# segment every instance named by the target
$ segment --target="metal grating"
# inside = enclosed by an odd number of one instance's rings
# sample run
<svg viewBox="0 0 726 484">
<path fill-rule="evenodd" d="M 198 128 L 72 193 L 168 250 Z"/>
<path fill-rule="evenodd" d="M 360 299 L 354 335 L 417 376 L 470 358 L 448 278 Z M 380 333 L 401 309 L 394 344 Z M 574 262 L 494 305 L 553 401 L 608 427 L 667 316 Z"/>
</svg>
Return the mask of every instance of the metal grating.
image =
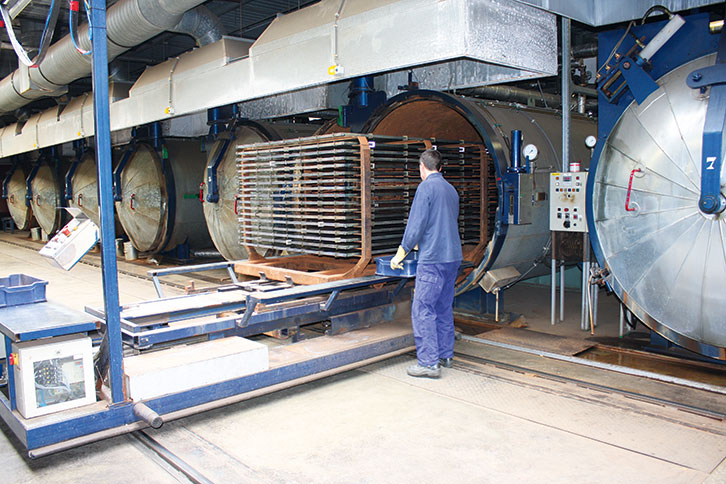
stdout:
<svg viewBox="0 0 726 484">
<path fill-rule="evenodd" d="M 284 251 L 291 253 L 350 258 L 394 252 L 402 238 L 408 213 L 419 182 L 418 158 L 422 152 L 433 144 L 430 140 L 344 134 L 334 134 L 299 139 L 256 144 L 238 147 L 237 158 L 240 182 L 238 208 L 240 244 L 258 249 Z M 479 244 L 487 235 L 488 213 L 487 207 L 482 211 L 482 200 L 489 201 L 486 197 L 489 159 L 484 147 L 479 144 L 436 141 L 437 147 L 444 157 L 444 175 L 460 194 L 459 229 L 463 244 Z"/>
</svg>

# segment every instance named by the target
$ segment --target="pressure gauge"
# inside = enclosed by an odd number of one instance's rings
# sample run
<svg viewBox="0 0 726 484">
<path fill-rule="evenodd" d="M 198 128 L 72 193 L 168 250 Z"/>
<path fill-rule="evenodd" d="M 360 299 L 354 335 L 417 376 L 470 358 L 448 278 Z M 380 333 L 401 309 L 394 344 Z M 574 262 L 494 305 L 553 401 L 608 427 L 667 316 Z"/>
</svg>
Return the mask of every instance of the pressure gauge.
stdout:
<svg viewBox="0 0 726 484">
<path fill-rule="evenodd" d="M 538 154 L 538 148 L 533 144 L 527 144 L 523 149 L 523 154 L 525 158 L 531 161 L 535 160 L 537 158 Z"/>
<path fill-rule="evenodd" d="M 590 135 L 585 138 L 585 145 L 590 149 L 594 148 L 597 142 L 597 138 L 592 135 Z"/>
</svg>

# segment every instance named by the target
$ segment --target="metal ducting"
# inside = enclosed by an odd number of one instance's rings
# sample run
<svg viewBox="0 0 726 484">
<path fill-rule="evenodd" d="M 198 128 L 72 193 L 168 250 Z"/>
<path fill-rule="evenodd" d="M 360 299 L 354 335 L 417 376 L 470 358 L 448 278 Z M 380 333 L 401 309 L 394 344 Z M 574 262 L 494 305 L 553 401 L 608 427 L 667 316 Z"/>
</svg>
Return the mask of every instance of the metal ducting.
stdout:
<svg viewBox="0 0 726 484">
<path fill-rule="evenodd" d="M 80 54 L 75 48 L 69 34 L 49 48 L 47 55 L 38 68 L 30 69 L 20 68 L 0 82 L 0 113 L 8 113 L 33 101 L 57 91 L 73 81 L 88 75 L 91 70 L 91 57 Z M 109 61 L 131 48 L 148 40 L 161 32 L 178 25 L 186 11 L 201 4 L 205 0 L 121 0 L 109 8 L 107 14 L 108 56 Z M 90 49 L 90 43 L 88 25 L 84 24 L 78 31 L 78 44 L 85 49 Z"/>
<path fill-rule="evenodd" d="M 373 134 L 427 138 L 472 140 L 483 142 L 489 152 L 496 181 L 497 203 L 492 204 L 487 217 L 493 230 L 485 252 L 478 266 L 457 286 L 457 293 L 472 289 L 486 271 L 502 267 L 515 266 L 520 273 L 528 272 L 546 250 L 550 235 L 548 222 L 549 172 L 561 170 L 561 115 L 555 111 L 509 105 L 461 97 L 433 91 L 415 91 L 394 97 L 376 111 L 362 131 Z M 509 136 L 513 129 L 522 130 L 525 142 L 537 145 L 540 153 L 535 162 L 534 188 L 530 223 L 518 225 L 507 224 L 502 209 L 503 187 L 501 174 L 505 172 L 509 162 Z M 596 133 L 596 123 L 582 116 L 572 115 L 572 160 L 581 160 L 584 167 L 588 166 L 590 154 L 584 143 L 585 138 Z M 538 274 L 535 269 L 530 275 Z"/>
<path fill-rule="evenodd" d="M 208 202 L 209 186 L 210 182 L 206 166 L 204 171 L 203 197 L 205 201 L 203 205 L 205 219 L 213 242 L 223 257 L 228 260 L 238 260 L 247 258 L 247 251 L 239 243 L 237 205 L 237 197 L 238 183 L 235 158 L 236 154 L 235 146 L 275 140 L 293 138 L 310 135 L 315 131 L 316 127 L 311 125 L 297 124 L 267 123 L 246 121 L 235 129 L 233 140 L 226 144 L 226 149 L 216 170 L 219 201 L 215 202 Z M 229 134 L 225 134 L 214 143 L 209 151 L 207 166 L 214 163 L 215 157 L 219 156 L 219 150 L 225 148 L 225 143 Z"/>
<path fill-rule="evenodd" d="M 27 190 L 26 179 L 29 172 L 18 165 L 8 181 L 7 188 L 7 203 L 10 214 L 19 230 L 30 230 L 32 219 L 32 211 L 30 206 L 26 202 L 26 196 Z"/>
<path fill-rule="evenodd" d="M 341 0 L 322 0 L 296 12 L 276 18 L 252 46 L 246 40 L 226 38 L 147 69 L 125 98 L 110 104 L 111 131 L 117 131 L 177 116 L 197 113 L 211 108 L 283 94 L 288 94 L 369 75 L 387 74 L 387 84 L 398 86 L 405 83 L 410 69 L 423 85 L 449 90 L 553 75 L 557 73 L 557 23 L 554 15 L 512 0 L 406 0 L 348 1 L 341 7 Z M 34 116 L 24 125 L 10 126 L 0 137 L 0 151 L 4 157 L 93 135 L 92 102 L 86 109 L 58 114 L 56 107 Z M 28 101 L 17 95 L 7 79 L 0 84 L 0 109 L 10 110 Z M 110 39 L 126 47 L 133 39 L 122 38 L 116 26 L 122 19 L 114 17 L 109 23 Z M 65 68 L 82 61 L 83 72 L 88 73 L 88 60 L 75 58 L 58 63 Z M 201 2 L 167 0 L 164 4 L 184 5 L 187 9 Z M 128 0 L 123 0 L 109 9 L 114 11 L 119 5 L 136 4 Z M 110 58 L 122 50 L 111 45 Z M 179 23 L 180 16 L 163 28 L 167 29 Z M 333 63 L 338 67 L 331 76 L 329 69 Z M 70 45 L 69 55 L 79 56 Z M 53 80 L 63 86 L 68 79 Z"/>
<path fill-rule="evenodd" d="M 186 242 L 194 249 L 209 248 L 211 243 L 204 219 L 202 204 L 199 199 L 199 176 L 206 158 L 198 140 L 180 140 L 166 139 L 161 153 L 145 142 L 133 145 L 134 150 L 120 174 L 122 200 L 116 203 L 116 209 L 122 226 L 136 249 L 141 252 L 156 253 L 173 248 Z"/>
<path fill-rule="evenodd" d="M 588 189 L 588 217 L 593 248 L 600 264 L 609 271 L 608 283 L 626 306 L 650 328 L 677 344 L 703 354 L 726 359 L 726 333 L 723 323 L 726 306 L 723 290 L 726 285 L 726 243 L 723 235 L 726 230 L 725 214 L 706 215 L 700 211 L 702 143 L 709 95 L 690 88 L 685 82 L 691 72 L 714 65 L 714 54 L 688 62 L 657 80 L 659 87 L 641 104 L 631 103 L 623 113 L 604 143 L 602 150 L 591 171 Z M 716 353 L 707 348 L 703 344 L 718 348 Z"/>
<path fill-rule="evenodd" d="M 213 43 L 221 39 L 224 34 L 224 28 L 220 19 L 207 8 L 202 5 L 192 10 L 186 12 L 178 24 L 168 29 L 170 32 L 187 34 L 193 37 L 199 47 Z"/>
<path fill-rule="evenodd" d="M 60 208 L 62 205 L 62 191 L 59 178 L 53 161 L 42 161 L 30 185 L 32 195 L 31 202 L 31 207 L 35 218 L 42 230 L 47 234 L 51 236 L 61 228 L 64 217 L 64 211 Z"/>
</svg>

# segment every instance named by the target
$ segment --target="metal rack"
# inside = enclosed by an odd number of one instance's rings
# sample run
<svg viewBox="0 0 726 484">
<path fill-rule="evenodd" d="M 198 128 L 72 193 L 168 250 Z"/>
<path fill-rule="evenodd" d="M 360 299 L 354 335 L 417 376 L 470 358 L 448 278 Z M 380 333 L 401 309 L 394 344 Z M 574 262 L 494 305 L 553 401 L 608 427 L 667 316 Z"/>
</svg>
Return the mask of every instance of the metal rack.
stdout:
<svg viewBox="0 0 726 484">
<path fill-rule="evenodd" d="M 291 276 L 295 282 L 306 283 L 319 282 L 362 275 L 373 256 L 394 252 L 404 233 L 407 216 L 419 182 L 419 156 L 425 150 L 435 146 L 443 154 L 443 174 L 460 194 L 459 232 L 464 245 L 481 247 L 488 240 L 489 208 L 489 156 L 483 144 L 386 136 L 339 133 L 298 139 L 238 146 L 239 193 L 238 212 L 240 240 L 250 254 L 250 263 L 238 263 L 237 270 L 251 276 L 263 271 L 270 278 Z M 258 255 L 262 250 L 299 255 L 276 262 Z M 313 270 L 317 275 L 302 275 Z M 314 267 L 324 260 L 321 269 Z"/>
</svg>

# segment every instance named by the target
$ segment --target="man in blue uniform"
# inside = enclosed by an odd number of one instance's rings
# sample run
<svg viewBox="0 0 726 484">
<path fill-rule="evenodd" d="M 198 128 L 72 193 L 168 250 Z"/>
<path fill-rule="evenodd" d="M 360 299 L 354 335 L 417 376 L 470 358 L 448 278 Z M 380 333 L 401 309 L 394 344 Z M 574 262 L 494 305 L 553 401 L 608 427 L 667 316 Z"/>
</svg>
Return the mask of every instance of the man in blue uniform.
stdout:
<svg viewBox="0 0 726 484">
<path fill-rule="evenodd" d="M 442 163 L 441 153 L 431 148 L 420 155 L 419 168 L 422 181 L 416 190 L 402 242 L 390 264 L 392 269 L 403 269 L 402 262 L 406 255 L 418 245 L 419 252 L 412 311 L 412 323 L 417 352 L 418 363 L 409 367 L 407 372 L 410 376 L 437 378 L 441 375 L 440 365 L 451 367 L 455 335 L 453 316 L 453 304 L 455 280 L 462 260 L 462 251 L 458 228 L 459 197 L 454 187 L 445 180 L 440 172 Z"/>
</svg>

